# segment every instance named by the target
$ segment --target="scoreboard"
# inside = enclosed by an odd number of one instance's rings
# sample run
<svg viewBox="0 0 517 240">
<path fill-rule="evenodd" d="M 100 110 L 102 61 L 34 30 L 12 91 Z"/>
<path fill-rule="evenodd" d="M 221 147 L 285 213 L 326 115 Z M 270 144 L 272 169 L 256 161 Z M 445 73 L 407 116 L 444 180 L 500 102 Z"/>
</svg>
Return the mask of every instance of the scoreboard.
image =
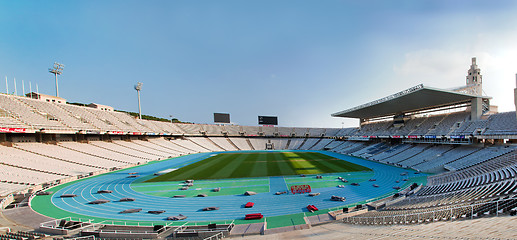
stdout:
<svg viewBox="0 0 517 240">
<path fill-rule="evenodd" d="M 230 123 L 230 114 L 226 113 L 214 113 L 214 123 Z"/>
<path fill-rule="evenodd" d="M 261 125 L 278 125 L 278 117 L 276 116 L 258 116 L 258 124 Z"/>
</svg>

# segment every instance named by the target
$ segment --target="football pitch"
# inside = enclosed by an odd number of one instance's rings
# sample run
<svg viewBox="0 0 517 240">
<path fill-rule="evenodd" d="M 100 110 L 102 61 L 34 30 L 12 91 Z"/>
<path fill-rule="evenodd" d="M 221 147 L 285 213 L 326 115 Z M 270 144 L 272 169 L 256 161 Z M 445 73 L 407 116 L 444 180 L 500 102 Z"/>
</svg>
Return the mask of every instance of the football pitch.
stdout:
<svg viewBox="0 0 517 240">
<path fill-rule="evenodd" d="M 165 174 L 148 180 L 146 182 L 178 181 L 182 180 L 191 179 L 197 180 L 210 179 L 242 178 L 274 176 L 283 176 L 305 174 L 318 174 L 344 172 L 371 171 L 371 169 L 323 154 L 315 152 L 260 152 L 258 153 L 220 153 L 216 155 Z"/>
</svg>

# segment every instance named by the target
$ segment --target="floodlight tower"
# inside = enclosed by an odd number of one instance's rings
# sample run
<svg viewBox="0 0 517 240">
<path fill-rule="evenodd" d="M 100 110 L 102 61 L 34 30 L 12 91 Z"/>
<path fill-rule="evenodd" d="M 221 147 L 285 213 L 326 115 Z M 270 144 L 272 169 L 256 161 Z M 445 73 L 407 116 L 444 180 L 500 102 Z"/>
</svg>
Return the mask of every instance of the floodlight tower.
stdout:
<svg viewBox="0 0 517 240">
<path fill-rule="evenodd" d="M 141 88 L 142 90 L 142 86 L 143 84 L 139 82 L 134 86 L 134 88 L 137 92 L 138 96 L 138 101 L 139 115 L 139 119 L 142 119 L 141 114 L 141 110 L 140 93 Z"/>
<path fill-rule="evenodd" d="M 58 84 L 58 78 L 57 76 L 62 74 L 64 65 L 56 62 L 54 62 L 54 64 L 52 68 L 49 68 L 49 72 L 55 75 L 55 79 L 56 93 L 56 97 L 59 97 Z"/>
</svg>

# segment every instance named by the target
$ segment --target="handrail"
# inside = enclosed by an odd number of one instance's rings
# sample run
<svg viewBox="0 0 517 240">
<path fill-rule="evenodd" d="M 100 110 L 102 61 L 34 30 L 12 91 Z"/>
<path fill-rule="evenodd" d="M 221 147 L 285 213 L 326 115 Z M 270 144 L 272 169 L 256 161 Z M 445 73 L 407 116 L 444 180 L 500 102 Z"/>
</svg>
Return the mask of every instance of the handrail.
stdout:
<svg viewBox="0 0 517 240">
<path fill-rule="evenodd" d="M 496 215 L 498 215 L 500 210 L 499 208 L 500 202 L 504 202 L 513 200 L 517 200 L 517 197 L 511 197 L 511 198 L 495 200 L 496 201 L 488 201 L 477 203 L 460 206 L 446 207 L 442 209 L 422 208 L 422 212 L 411 213 L 405 214 L 399 214 L 383 216 L 373 216 L 369 217 L 353 216 L 344 218 L 342 222 L 349 222 L 351 218 L 354 223 L 355 218 L 359 220 L 364 219 L 380 219 L 400 217 L 417 216 L 428 213 L 432 213 L 448 211 L 453 212 L 454 210 L 461 209 L 470 208 L 472 212 L 475 207 L 482 206 L 495 203 L 497 208 L 496 211 Z M 382 212 L 381 210 L 377 212 Z"/>
<path fill-rule="evenodd" d="M 223 232 L 220 232 L 214 235 L 203 239 L 204 240 L 211 240 L 215 238 L 216 239 L 220 239 L 224 238 L 224 236 Z"/>
</svg>

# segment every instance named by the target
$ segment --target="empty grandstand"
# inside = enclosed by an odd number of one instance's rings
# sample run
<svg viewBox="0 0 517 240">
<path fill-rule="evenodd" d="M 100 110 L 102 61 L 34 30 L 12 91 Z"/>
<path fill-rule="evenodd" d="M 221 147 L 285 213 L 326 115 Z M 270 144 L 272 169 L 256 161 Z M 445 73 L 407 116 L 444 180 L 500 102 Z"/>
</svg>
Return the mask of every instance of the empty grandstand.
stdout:
<svg viewBox="0 0 517 240">
<path fill-rule="evenodd" d="M 120 188 L 116 199 L 135 199 L 124 195 L 131 193 L 143 198 L 148 195 L 163 197 L 160 192 L 171 191 L 185 183 L 173 183 L 174 189 L 162 190 L 159 186 L 146 192 L 126 190 L 141 169 L 146 179 L 162 173 L 153 170 L 169 172 L 222 152 L 261 151 L 269 150 L 318 151 L 338 160 L 350 159 L 354 163 L 371 167 L 375 171 L 339 176 L 274 176 L 267 179 L 221 180 L 215 184 L 227 184 L 240 191 L 248 193 L 247 187 L 258 192 L 257 203 L 271 203 L 275 211 L 286 211 L 285 215 L 268 212 L 271 222 L 259 221 L 241 224 L 235 216 L 245 207 L 224 205 L 221 209 L 214 207 L 213 218 L 228 220 L 217 234 L 253 234 L 305 228 L 317 224 L 338 220 L 353 224 L 376 225 L 411 224 L 451 221 L 512 214 L 517 208 L 517 152 L 514 143 L 517 138 L 517 121 L 515 112 L 496 113 L 490 109 L 490 97 L 479 95 L 481 85 L 467 82 L 467 86 L 454 90 L 445 90 L 419 85 L 379 100 L 333 114 L 337 117 L 360 118 L 360 126 L 348 128 L 310 128 L 176 123 L 137 119 L 124 112 L 107 111 L 91 107 L 45 101 L 28 97 L 0 94 L 0 194 L 3 208 L 17 206 L 48 190 L 65 191 L 79 183 L 73 181 L 99 175 Z M 48 231 L 56 233 L 73 232 L 75 228 L 66 228 L 67 223 L 81 225 L 80 229 L 92 227 L 92 234 L 99 234 L 99 227 L 92 221 L 76 221 L 67 214 L 94 218 L 99 211 L 88 213 L 70 211 L 51 216 L 62 216 L 41 226 Z M 310 185 L 318 192 L 310 198 L 277 200 L 292 194 L 277 190 L 287 186 Z M 143 234 L 147 231 L 158 236 L 181 234 L 186 228 L 153 222 L 164 228 L 133 231 Z M 326 207 L 311 214 L 296 208 L 297 214 L 285 206 L 290 200 L 306 205 L 315 202 Z M 138 219 L 116 212 L 120 219 L 105 218 L 101 223 L 115 229 L 116 221 L 139 225 Z M 221 187 L 214 187 L 190 201 L 208 204 L 209 194 L 220 194 Z M 332 193 L 348 193 L 348 196 L 332 198 L 350 202 L 341 204 L 317 199 Z M 196 212 L 189 219 L 203 219 L 202 224 L 207 223 L 206 216 Z M 99 186 L 92 184 L 79 189 L 98 190 Z M 190 182 L 178 191 L 186 191 L 195 184 Z M 205 183 L 195 190 L 204 190 L 214 182 Z M 139 238 L 128 233 L 118 238 Z M 185 194 L 174 194 L 175 199 L 186 198 Z M 59 204 L 60 199 L 49 200 L 48 204 Z M 377 189 L 378 195 L 372 197 L 372 187 Z M 92 193 L 83 200 L 94 200 Z M 230 196 L 219 203 L 230 202 Z M 296 167 L 311 169 L 313 165 Z M 293 162 L 303 162 L 293 157 Z M 55 213 L 41 212 L 48 216 Z M 174 218 L 184 220 L 183 215 Z M 110 179 L 120 175 L 121 179 Z M 154 209 L 153 214 L 161 211 Z"/>
</svg>

